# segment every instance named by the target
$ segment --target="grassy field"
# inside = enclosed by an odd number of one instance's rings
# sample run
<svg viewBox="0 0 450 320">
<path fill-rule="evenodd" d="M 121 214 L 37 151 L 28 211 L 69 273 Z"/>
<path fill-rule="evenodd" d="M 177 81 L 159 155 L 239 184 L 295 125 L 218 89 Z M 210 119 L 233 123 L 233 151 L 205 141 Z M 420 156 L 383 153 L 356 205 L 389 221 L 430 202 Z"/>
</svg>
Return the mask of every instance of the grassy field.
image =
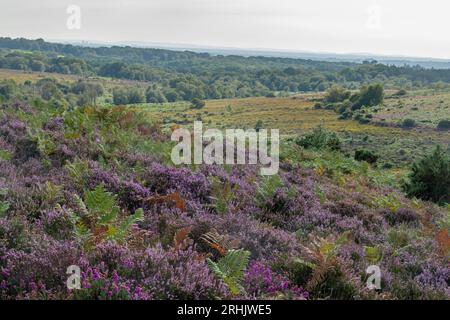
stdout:
<svg viewBox="0 0 450 320">
<path fill-rule="evenodd" d="M 29 72 L 19 71 L 7 69 L 0 69 L 0 80 L 7 79 L 13 79 L 16 83 L 21 84 L 28 80 L 34 82 L 48 77 L 56 79 L 59 81 L 66 81 L 70 82 L 77 81 L 81 77 L 73 75 L 67 75 L 51 73 L 42 72 Z"/>
<path fill-rule="evenodd" d="M 167 131 L 175 125 L 190 127 L 196 119 L 203 121 L 205 127 L 224 129 L 229 128 L 254 128 L 259 121 L 266 128 L 279 129 L 283 138 L 305 134 L 320 125 L 339 134 L 344 143 L 344 150 L 351 155 L 355 149 L 364 148 L 374 151 L 380 155 L 380 162 L 396 167 L 408 165 L 439 144 L 445 147 L 450 147 L 450 132 L 439 131 L 435 129 L 441 119 L 450 119 L 450 92 L 427 89 L 408 92 L 405 96 L 395 96 L 395 91 L 386 91 L 386 98 L 383 105 L 366 109 L 366 114 L 372 115 L 370 124 L 363 124 L 353 120 L 339 120 L 335 111 L 314 108 L 314 104 L 323 97 L 323 93 L 300 94 L 295 96 L 271 98 L 261 97 L 237 99 L 208 100 L 205 107 L 199 110 L 193 108 L 189 102 L 183 102 L 159 104 L 135 104 L 128 107 L 144 112 L 152 120 L 160 123 Z M 78 76 L 32 72 L 28 72 L 0 69 L 0 79 L 14 79 L 18 84 L 30 80 L 34 82 L 49 77 L 68 83 L 82 79 Z M 144 90 L 149 84 L 144 82 L 91 77 L 86 80 L 100 82 L 105 89 L 104 95 L 97 100 L 97 104 L 108 105 L 112 103 L 112 89 L 119 86 L 139 86 Z M 413 119 L 417 125 L 414 129 L 403 129 L 400 125 L 404 119 Z"/>
<path fill-rule="evenodd" d="M 350 153 L 359 148 L 366 148 L 377 152 L 381 157 L 381 161 L 396 166 L 402 166 L 410 163 L 432 149 L 437 143 L 445 147 L 450 144 L 450 132 L 441 132 L 431 128 L 421 127 L 410 129 L 403 129 L 399 127 L 391 126 L 386 127 L 372 124 L 362 124 L 353 120 L 339 120 L 337 115 L 334 111 L 321 109 L 314 109 L 314 100 L 318 96 L 309 94 L 295 97 L 281 98 L 267 98 L 263 97 L 242 99 L 214 100 L 207 101 L 205 107 L 200 110 L 192 109 L 189 103 L 162 104 L 144 104 L 132 107 L 147 112 L 152 120 L 161 122 L 163 126 L 168 129 L 175 125 L 184 126 L 191 126 L 195 120 L 202 120 L 205 126 L 213 128 L 254 128 L 258 121 L 262 121 L 264 128 L 279 129 L 283 138 L 304 134 L 316 127 L 321 125 L 330 130 L 338 133 L 344 142 L 344 149 Z M 440 99 L 431 94 L 427 103 L 431 105 L 433 100 Z M 387 105 L 393 102 L 387 99 Z"/>
<path fill-rule="evenodd" d="M 417 126 L 428 128 L 436 128 L 436 127 L 440 120 L 450 119 L 450 92 L 436 92 L 429 90 L 427 91 L 423 91 L 413 92 L 401 97 L 391 97 L 385 100 L 384 106 L 380 107 L 374 108 L 373 117 L 373 121 L 395 124 L 399 124 L 405 119 L 412 119 L 416 121 Z"/>
</svg>

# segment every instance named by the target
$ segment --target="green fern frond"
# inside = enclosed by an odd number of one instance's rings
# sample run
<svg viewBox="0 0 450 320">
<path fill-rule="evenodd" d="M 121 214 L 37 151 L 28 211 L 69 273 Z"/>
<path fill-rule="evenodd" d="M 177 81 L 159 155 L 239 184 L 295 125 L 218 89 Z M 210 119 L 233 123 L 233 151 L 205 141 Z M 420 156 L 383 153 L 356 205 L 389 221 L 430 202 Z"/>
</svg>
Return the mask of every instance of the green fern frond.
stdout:
<svg viewBox="0 0 450 320">
<path fill-rule="evenodd" d="M 142 208 L 137 209 L 134 214 L 127 217 L 120 225 L 117 231 L 116 237 L 119 239 L 123 239 L 128 231 L 132 225 L 140 221 L 143 221 L 144 217 L 144 213 Z"/>
<path fill-rule="evenodd" d="M 6 213 L 10 207 L 10 204 L 8 202 L 4 201 L 0 202 L 0 217 L 2 217 L 6 216 Z"/>
<path fill-rule="evenodd" d="M 250 256 L 250 252 L 242 249 L 237 250 L 229 250 L 226 256 L 222 257 L 217 263 L 211 260 L 212 259 L 207 259 L 207 262 L 210 269 L 215 275 L 224 281 L 224 282 L 229 288 L 232 294 L 236 295 L 243 291 L 243 289 L 240 283 L 244 275 L 244 271 L 248 264 Z"/>
<path fill-rule="evenodd" d="M 70 177 L 74 180 L 74 182 L 80 185 L 83 185 L 84 178 L 89 172 L 89 166 L 87 161 L 84 161 L 77 159 L 73 162 L 67 162 L 65 166 L 65 168 L 68 172 Z"/>
<path fill-rule="evenodd" d="M 83 199 L 76 195 L 73 197 L 79 209 L 80 215 L 73 215 L 73 219 L 76 226 L 76 236 L 82 242 L 88 245 L 94 233 L 97 241 L 102 241 L 102 239 L 108 239 L 112 241 L 123 241 L 131 226 L 137 222 L 142 221 L 144 217 L 144 213 L 142 209 L 138 209 L 133 215 L 128 216 L 122 220 L 119 216 L 120 212 L 120 208 L 117 204 L 117 199 L 116 195 L 106 191 L 101 184 L 91 191 L 85 191 Z M 95 233 L 101 230 L 100 235 Z"/>
<path fill-rule="evenodd" d="M 106 191 L 102 185 L 98 185 L 93 191 L 85 191 L 84 196 L 84 202 L 89 210 L 97 219 L 99 224 L 106 224 L 116 219 L 119 213 L 119 209 L 116 204 L 116 196 L 111 193 Z"/>
<path fill-rule="evenodd" d="M 284 186 L 283 182 L 279 176 L 277 175 L 273 175 L 271 176 L 263 177 L 260 183 L 258 184 L 256 192 L 256 198 L 259 205 L 262 206 L 266 203 L 267 199 L 271 199 L 274 195 L 277 190 L 278 189 L 283 187 Z"/>
<path fill-rule="evenodd" d="M 86 206 L 84 202 L 79 196 L 75 194 L 74 196 L 74 200 L 77 205 L 77 206 L 81 212 L 81 215 L 84 216 L 89 216 L 89 211 Z"/>
</svg>

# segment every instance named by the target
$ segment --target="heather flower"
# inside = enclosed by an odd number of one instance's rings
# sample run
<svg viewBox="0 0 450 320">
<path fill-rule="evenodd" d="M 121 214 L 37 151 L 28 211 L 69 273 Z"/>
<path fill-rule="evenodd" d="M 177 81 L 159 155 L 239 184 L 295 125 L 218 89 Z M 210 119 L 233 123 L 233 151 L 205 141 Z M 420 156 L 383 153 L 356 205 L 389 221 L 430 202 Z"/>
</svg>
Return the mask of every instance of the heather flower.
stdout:
<svg viewBox="0 0 450 320">
<path fill-rule="evenodd" d="M 148 248 L 143 254 L 139 254 L 130 270 L 134 278 L 141 283 L 143 288 L 150 288 L 156 299 L 211 299 L 228 296 L 228 290 L 224 284 L 213 275 L 211 273 L 205 261 L 191 247 L 187 250 L 164 250 L 160 244 L 152 248 Z"/>
<path fill-rule="evenodd" d="M 56 239 L 63 240 L 70 240 L 74 235 L 74 227 L 73 212 L 61 207 L 56 208 L 45 212 L 41 215 L 39 220 L 36 224 L 36 226 L 42 228 L 45 233 L 51 236 Z"/>
<path fill-rule="evenodd" d="M 158 164 L 153 164 L 149 169 L 145 176 L 146 184 L 150 191 L 157 194 L 164 195 L 174 192 L 179 192 L 185 199 L 196 199 L 203 202 L 207 202 L 209 197 L 210 184 L 207 178 L 203 174 L 199 173 L 193 172 L 187 168 L 180 168 L 168 167 Z"/>
<path fill-rule="evenodd" d="M 31 241 L 28 250 L 24 250 L 12 249 L 6 252 L 3 258 L 3 266 L 1 270 L 0 282 L 6 279 L 6 285 L 1 291 L 0 296 L 16 296 L 32 292 L 36 283 L 42 283 L 51 292 L 56 293 L 65 291 L 66 281 L 67 277 L 66 272 L 68 266 L 73 265 L 78 265 L 80 254 L 79 248 L 73 242 L 65 241 L 58 241 L 45 236 L 35 236 Z"/>
<path fill-rule="evenodd" d="M 276 274 L 267 266 L 260 262 L 252 261 L 246 271 L 243 283 L 246 292 L 249 297 L 256 298 L 266 298 L 275 297 L 279 295 L 283 295 L 292 299 L 304 299 L 308 298 L 308 293 L 295 285 L 291 285 L 288 279 L 280 274 Z"/>
<path fill-rule="evenodd" d="M 433 298 L 440 296 L 443 298 L 450 296 L 450 269 L 449 265 L 440 265 L 435 262 L 429 261 L 423 266 L 421 273 L 414 278 L 424 295 Z"/>
<path fill-rule="evenodd" d="M 71 294 L 74 299 L 114 300 L 149 300 L 153 298 L 152 294 L 148 290 L 144 290 L 131 279 L 123 279 L 114 269 L 112 272 L 104 271 L 100 268 L 100 269 L 93 267 L 88 267 L 87 270 L 82 272 L 81 278 L 81 289 L 72 291 Z"/>
<path fill-rule="evenodd" d="M 386 220 L 392 225 L 396 225 L 404 223 L 409 225 L 412 226 L 417 226 L 419 222 L 419 216 L 416 212 L 411 209 L 407 208 L 401 208 L 396 211 L 397 212 L 393 212 L 386 210 L 382 212 Z"/>
</svg>

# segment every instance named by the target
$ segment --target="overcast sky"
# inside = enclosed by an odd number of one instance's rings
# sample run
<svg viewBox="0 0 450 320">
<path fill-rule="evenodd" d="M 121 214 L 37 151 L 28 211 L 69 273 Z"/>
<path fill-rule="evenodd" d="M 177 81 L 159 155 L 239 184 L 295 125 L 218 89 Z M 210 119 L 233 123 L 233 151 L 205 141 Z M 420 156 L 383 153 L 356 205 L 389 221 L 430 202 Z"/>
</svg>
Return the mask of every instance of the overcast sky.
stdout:
<svg viewBox="0 0 450 320">
<path fill-rule="evenodd" d="M 114 42 L 123 41 L 133 41 L 227 47 L 314 51 L 320 52 L 359 53 L 365 52 L 378 54 L 450 58 L 450 1 L 441 0 L 255 0 L 66 0 L 0 0 L 0 36 L 70 40 L 86 40 Z M 77 5 L 81 11 L 81 29 L 69 29 L 66 24 L 69 17 L 67 10 L 69 5 Z M 71 27 L 76 26 L 71 19 Z"/>
</svg>

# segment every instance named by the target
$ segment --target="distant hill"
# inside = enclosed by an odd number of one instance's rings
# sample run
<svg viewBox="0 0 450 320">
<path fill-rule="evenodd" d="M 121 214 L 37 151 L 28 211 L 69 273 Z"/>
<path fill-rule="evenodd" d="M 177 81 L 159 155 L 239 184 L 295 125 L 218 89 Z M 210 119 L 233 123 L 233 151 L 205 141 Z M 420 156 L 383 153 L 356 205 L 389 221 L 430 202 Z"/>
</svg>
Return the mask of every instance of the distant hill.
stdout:
<svg viewBox="0 0 450 320">
<path fill-rule="evenodd" d="M 227 56 L 234 55 L 246 57 L 257 57 L 255 56 L 270 57 L 301 59 L 332 62 L 341 62 L 360 63 L 369 62 L 375 60 L 380 63 L 387 65 L 402 66 L 419 66 L 429 69 L 450 69 L 450 59 L 441 59 L 426 57 L 411 57 L 399 56 L 379 55 L 367 53 L 351 53 L 345 54 L 341 53 L 325 52 L 294 51 L 288 50 L 254 49 L 248 49 L 224 47 L 216 47 L 200 46 L 185 44 L 175 44 L 143 42 L 129 42 L 105 43 L 86 41 L 66 41 L 62 40 L 58 42 L 89 47 L 116 46 L 129 46 L 143 48 L 153 48 L 179 51 L 180 50 L 186 50 L 198 53 L 208 53 L 212 55 L 222 55 Z"/>
</svg>

